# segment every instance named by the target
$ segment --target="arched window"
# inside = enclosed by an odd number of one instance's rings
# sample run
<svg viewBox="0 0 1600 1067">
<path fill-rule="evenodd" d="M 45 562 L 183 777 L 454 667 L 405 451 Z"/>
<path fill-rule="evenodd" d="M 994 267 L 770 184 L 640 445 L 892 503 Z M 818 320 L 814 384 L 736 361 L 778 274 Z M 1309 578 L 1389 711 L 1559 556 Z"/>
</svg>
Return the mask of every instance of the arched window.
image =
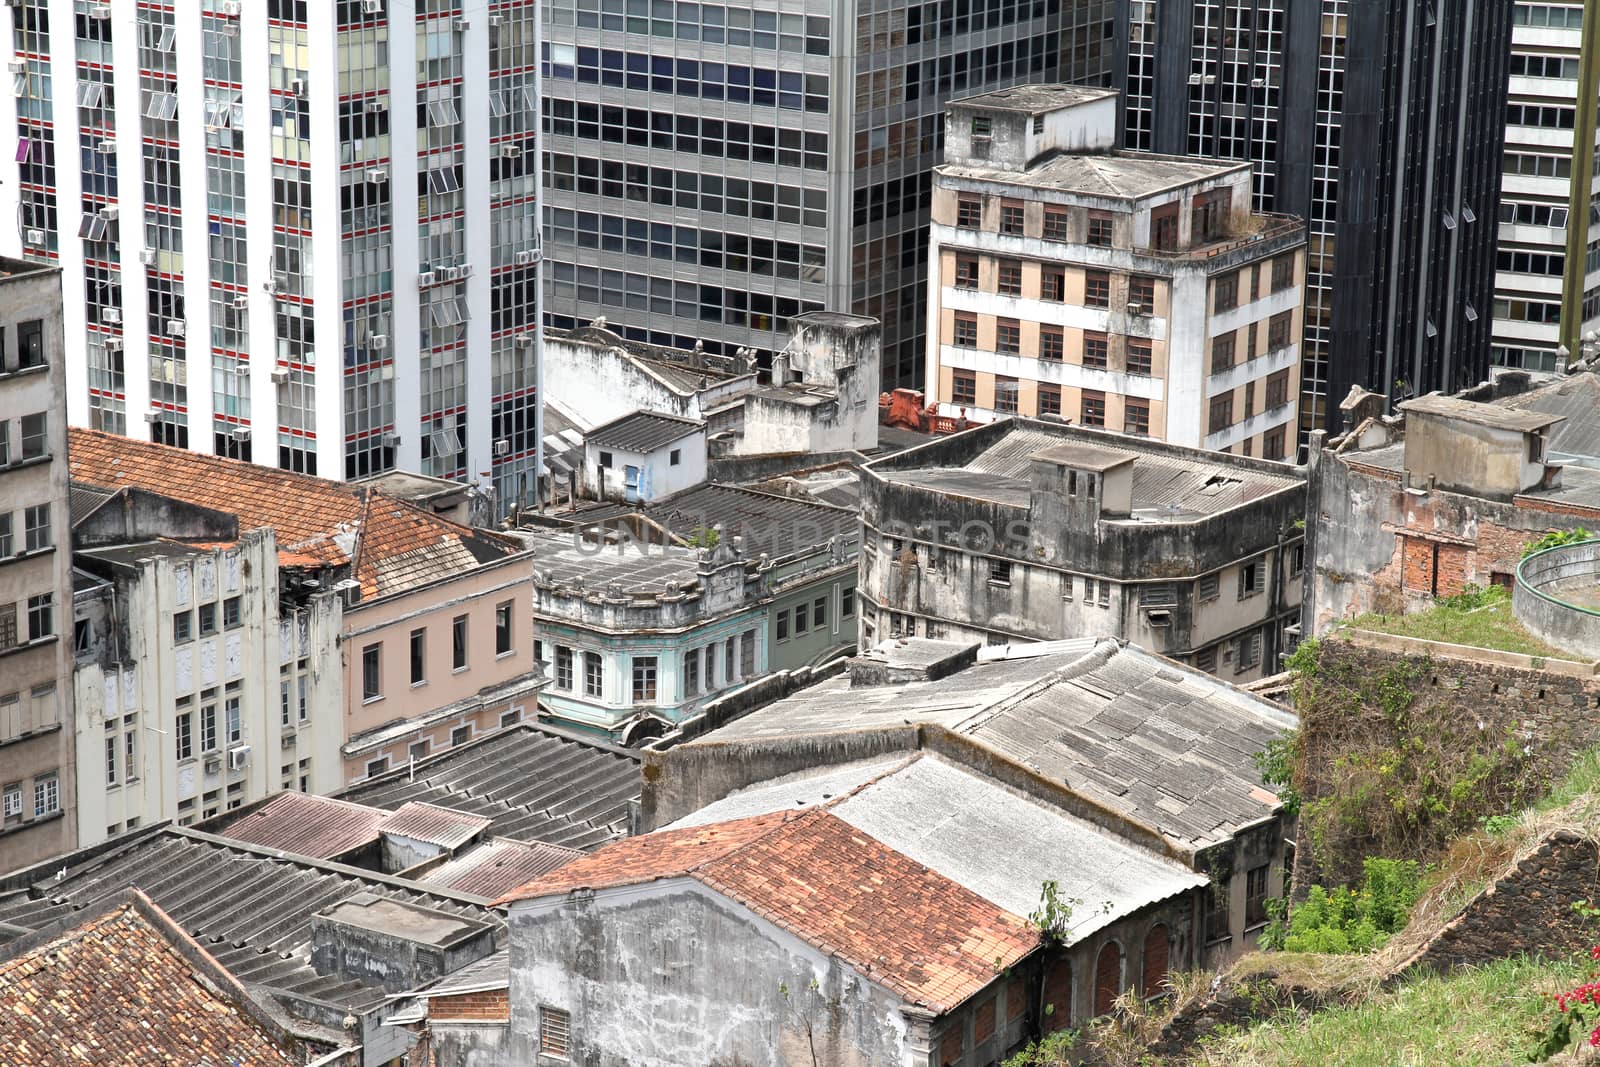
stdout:
<svg viewBox="0 0 1600 1067">
<path fill-rule="evenodd" d="M 1170 940 L 1167 928 L 1162 924 L 1157 924 L 1150 929 L 1145 938 L 1143 962 L 1143 993 L 1146 998 L 1161 996 L 1168 991 L 1167 986 L 1170 952 Z"/>
<path fill-rule="evenodd" d="M 1116 942 L 1107 942 L 1101 949 L 1097 959 L 1096 967 L 1094 1001 L 1093 1009 L 1096 1017 L 1110 1012 L 1122 986 L 1122 950 Z"/>
</svg>

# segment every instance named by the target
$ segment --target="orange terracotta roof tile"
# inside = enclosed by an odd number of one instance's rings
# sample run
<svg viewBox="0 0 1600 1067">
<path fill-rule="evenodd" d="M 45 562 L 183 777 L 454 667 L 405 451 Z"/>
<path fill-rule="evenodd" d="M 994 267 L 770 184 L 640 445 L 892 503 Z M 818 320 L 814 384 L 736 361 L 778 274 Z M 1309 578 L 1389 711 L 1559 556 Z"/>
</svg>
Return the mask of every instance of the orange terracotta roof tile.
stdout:
<svg viewBox="0 0 1600 1067">
<path fill-rule="evenodd" d="M 564 866 L 511 893 L 500 902 L 565 894 L 576 889 L 602 889 L 673 877 L 692 877 L 822 950 L 845 961 L 863 975 L 908 1000 L 943 1014 L 993 982 L 997 974 L 1038 947 L 1038 933 L 1022 918 L 991 903 L 965 887 L 925 867 L 819 807 L 651 834 L 623 840 Z"/>
<path fill-rule="evenodd" d="M 143 897 L 113 905 L 108 911 L 0 964 L 0 1062 L 41 1067 L 133 1065 L 249 1064 L 253 1067 L 290 1067 L 299 1063 L 282 1034 L 274 1034 L 256 1018 L 242 986 Z"/>
<path fill-rule="evenodd" d="M 789 812 L 776 812 L 743 819 L 622 839 L 531 881 L 496 901 L 496 906 L 514 901 L 562 894 L 579 889 L 602 889 L 684 876 L 703 863 L 722 856 L 782 824 Z"/>
<path fill-rule="evenodd" d="M 237 516 L 241 531 L 271 527 L 281 551 L 292 554 L 295 565 L 350 565 L 366 599 L 401 591 L 519 551 L 520 544 L 493 532 L 468 528 L 373 488 L 353 486 L 316 477 L 76 427 L 69 431 L 69 463 L 73 480 L 105 491 L 132 486 Z"/>
</svg>

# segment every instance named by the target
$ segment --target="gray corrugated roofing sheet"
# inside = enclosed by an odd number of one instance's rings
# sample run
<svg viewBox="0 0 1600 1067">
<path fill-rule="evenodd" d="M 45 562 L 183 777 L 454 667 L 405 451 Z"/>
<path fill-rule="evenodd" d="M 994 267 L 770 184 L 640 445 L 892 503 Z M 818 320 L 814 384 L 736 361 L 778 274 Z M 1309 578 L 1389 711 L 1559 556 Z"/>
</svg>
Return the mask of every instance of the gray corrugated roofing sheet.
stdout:
<svg viewBox="0 0 1600 1067">
<path fill-rule="evenodd" d="M 1511 409 L 1529 410 L 1565 419 L 1550 431 L 1549 451 L 1589 457 L 1600 458 L 1600 380 L 1593 372 L 1583 372 L 1520 395 L 1497 401 L 1495 405 Z"/>
<path fill-rule="evenodd" d="M 340 977 L 319 975 L 310 965 L 311 916 L 327 907 L 363 892 L 494 925 L 503 939 L 503 919 L 491 910 L 418 885 L 415 891 L 346 867 L 317 861 L 275 857 L 185 830 L 167 829 L 97 855 L 70 855 L 59 861 L 68 873 L 58 881 L 49 873 L 27 889 L 0 895 L 0 944 L 15 939 L 17 930 L 38 930 L 63 917 L 94 907 L 98 902 L 130 885 L 141 890 L 252 991 L 291 993 L 321 1000 L 345 1010 L 363 1011 L 384 1001 L 383 988 Z M 281 1010 L 269 997 L 255 993 L 275 1011 Z"/>
<path fill-rule="evenodd" d="M 285 792 L 261 806 L 213 831 L 235 840 L 327 860 L 379 840 L 378 826 L 389 814 L 383 810 L 338 799 L 295 792 Z"/>
<path fill-rule="evenodd" d="M 826 542 L 835 535 L 845 541 L 859 539 L 859 512 L 803 499 L 729 485 L 706 484 L 645 507 L 643 513 L 681 537 L 692 534 L 694 530 L 722 526 L 724 537 L 741 536 L 747 556 L 764 553 L 777 558 Z"/>
<path fill-rule="evenodd" d="M 448 850 L 454 850 L 477 836 L 492 823 L 493 819 L 420 801 L 408 801 L 384 818 L 379 828 L 382 833 L 424 842 Z"/>
<path fill-rule="evenodd" d="M 592 430 L 588 435 L 589 441 L 597 445 L 633 452 L 647 453 L 703 431 L 705 423 L 650 411 L 636 411 Z"/>
<path fill-rule="evenodd" d="M 421 876 L 420 880 L 426 884 L 494 899 L 584 854 L 578 850 L 545 843 L 523 843 L 504 838 L 495 838 L 472 847 L 462 854 Z"/>
<path fill-rule="evenodd" d="M 522 841 L 541 841 L 587 850 L 628 834 L 630 804 L 640 796 L 639 753 L 546 726 L 524 722 L 415 764 L 414 770 L 403 768 L 341 790 L 339 797 L 391 810 L 411 801 L 423 801 L 490 819 L 489 833 Z"/>
</svg>

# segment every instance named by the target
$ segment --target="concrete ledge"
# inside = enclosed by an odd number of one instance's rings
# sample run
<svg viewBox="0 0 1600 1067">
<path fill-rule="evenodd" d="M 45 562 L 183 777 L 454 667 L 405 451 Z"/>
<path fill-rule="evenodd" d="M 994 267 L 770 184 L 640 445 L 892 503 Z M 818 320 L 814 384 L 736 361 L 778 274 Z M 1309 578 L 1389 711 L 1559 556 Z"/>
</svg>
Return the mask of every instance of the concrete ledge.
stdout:
<svg viewBox="0 0 1600 1067">
<path fill-rule="evenodd" d="M 1352 628 L 1337 631 L 1339 635 L 1353 644 L 1411 655 L 1425 655 L 1530 670 L 1541 670 L 1570 677 L 1587 678 L 1600 674 L 1600 662 L 1573 661 L 1534 656 L 1499 650 L 1441 642 Z"/>
</svg>

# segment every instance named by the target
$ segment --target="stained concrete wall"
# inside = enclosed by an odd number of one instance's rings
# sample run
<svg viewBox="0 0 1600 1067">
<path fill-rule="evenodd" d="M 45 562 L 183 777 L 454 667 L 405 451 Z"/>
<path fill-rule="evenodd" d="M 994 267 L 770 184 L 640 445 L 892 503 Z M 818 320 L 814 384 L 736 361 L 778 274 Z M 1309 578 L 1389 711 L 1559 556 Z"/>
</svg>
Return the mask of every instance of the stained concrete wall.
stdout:
<svg viewBox="0 0 1600 1067">
<path fill-rule="evenodd" d="M 1556 648 L 1600 659 L 1600 615 L 1578 605 L 1580 597 L 1595 603 L 1594 594 L 1600 587 L 1600 539 L 1546 550 L 1529 557 L 1520 565 L 1513 589 L 1513 610 L 1517 619 L 1534 634 Z"/>
</svg>

